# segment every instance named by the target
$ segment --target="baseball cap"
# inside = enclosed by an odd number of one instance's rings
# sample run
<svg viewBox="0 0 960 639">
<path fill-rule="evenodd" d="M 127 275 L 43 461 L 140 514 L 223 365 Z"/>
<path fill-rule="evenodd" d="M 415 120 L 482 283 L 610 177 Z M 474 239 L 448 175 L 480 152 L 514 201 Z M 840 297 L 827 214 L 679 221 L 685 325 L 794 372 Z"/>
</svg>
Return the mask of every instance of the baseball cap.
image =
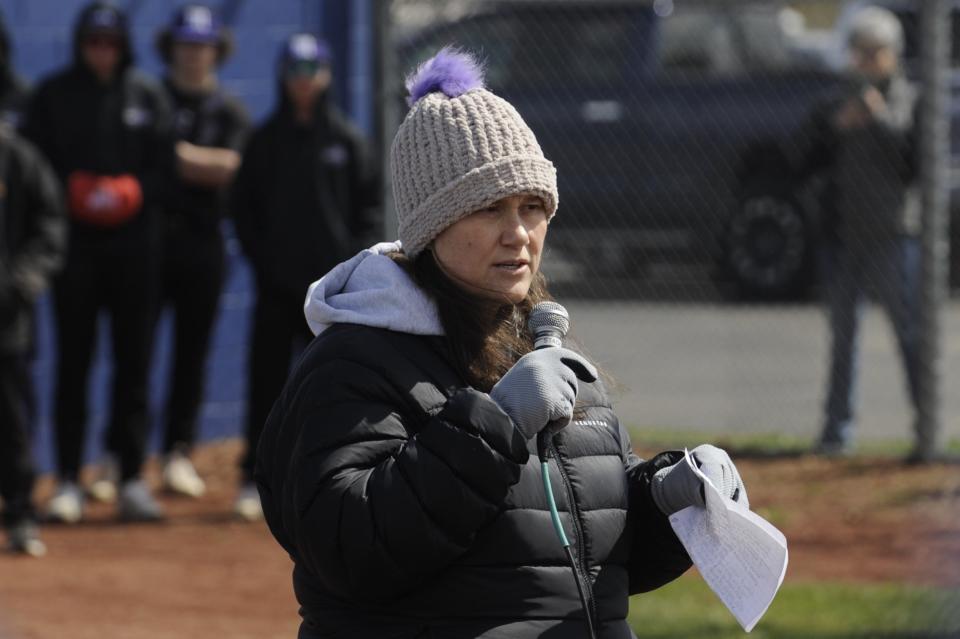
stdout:
<svg viewBox="0 0 960 639">
<path fill-rule="evenodd" d="M 124 17 L 118 8 L 110 5 L 99 3 L 91 6 L 81 14 L 79 22 L 79 30 L 82 35 L 103 34 L 113 34 L 120 35 L 125 32 Z"/>
<path fill-rule="evenodd" d="M 281 51 L 280 63 L 284 73 L 311 72 L 322 66 L 329 65 L 331 61 L 331 53 L 329 45 L 322 39 L 308 33 L 300 33 L 290 36 L 284 44 Z"/>
<path fill-rule="evenodd" d="M 212 8 L 198 4 L 190 4 L 182 7 L 175 12 L 170 27 L 170 35 L 174 40 L 184 42 L 192 42 L 212 44 L 218 42 L 223 34 L 220 21 Z"/>
</svg>

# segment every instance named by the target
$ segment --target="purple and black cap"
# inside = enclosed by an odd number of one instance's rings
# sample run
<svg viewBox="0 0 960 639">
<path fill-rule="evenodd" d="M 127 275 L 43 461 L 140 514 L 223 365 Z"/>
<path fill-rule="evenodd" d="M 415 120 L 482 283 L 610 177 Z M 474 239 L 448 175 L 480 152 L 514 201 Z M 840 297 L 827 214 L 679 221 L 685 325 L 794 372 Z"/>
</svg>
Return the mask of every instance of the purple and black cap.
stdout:
<svg viewBox="0 0 960 639">
<path fill-rule="evenodd" d="M 110 4 L 98 2 L 86 6 L 78 17 L 76 28 L 77 34 L 82 37 L 110 36 L 119 38 L 125 36 L 127 29 L 125 16 L 120 9 Z"/>
<path fill-rule="evenodd" d="M 191 3 L 182 6 L 174 12 L 170 21 L 158 34 L 156 42 L 157 49 L 162 59 L 169 64 L 172 60 L 171 51 L 175 43 L 196 43 L 216 46 L 218 50 L 218 64 L 222 64 L 233 52 L 233 39 L 229 29 L 224 25 L 215 9 L 203 4 Z"/>
<path fill-rule="evenodd" d="M 329 44 L 324 40 L 308 33 L 298 33 L 289 37 L 282 47 L 279 60 L 279 66 L 284 76 L 312 75 L 322 68 L 331 66 L 332 54 Z"/>
<path fill-rule="evenodd" d="M 177 42 L 188 42 L 204 44 L 217 44 L 222 39 L 222 26 L 218 17 L 212 8 L 201 4 L 189 4 L 180 8 L 174 14 L 169 29 L 171 38 Z"/>
</svg>

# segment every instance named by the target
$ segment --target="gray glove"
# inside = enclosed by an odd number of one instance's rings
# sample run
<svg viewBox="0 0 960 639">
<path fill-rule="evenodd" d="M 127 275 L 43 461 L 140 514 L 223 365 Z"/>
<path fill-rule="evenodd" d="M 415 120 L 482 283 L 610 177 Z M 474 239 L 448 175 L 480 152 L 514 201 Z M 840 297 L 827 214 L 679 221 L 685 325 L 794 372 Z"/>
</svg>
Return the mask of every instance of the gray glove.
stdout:
<svg viewBox="0 0 960 639">
<path fill-rule="evenodd" d="M 530 352 L 520 358 L 494 386 L 488 394 L 509 416 L 518 430 L 529 440 L 550 423 L 555 422 L 565 425 L 572 417 L 578 390 L 578 379 L 591 383 L 597 379 L 597 369 L 580 355 L 565 348 L 545 348 Z"/>
<path fill-rule="evenodd" d="M 651 486 L 652 497 L 659 508 L 664 514 L 668 515 L 693 505 L 704 507 L 705 503 L 702 480 L 695 474 L 684 459 L 655 473 Z M 702 473 L 708 478 L 722 495 L 749 507 L 749 503 L 745 487 L 733 462 L 725 451 L 709 444 L 695 447 L 690 453 Z"/>
</svg>

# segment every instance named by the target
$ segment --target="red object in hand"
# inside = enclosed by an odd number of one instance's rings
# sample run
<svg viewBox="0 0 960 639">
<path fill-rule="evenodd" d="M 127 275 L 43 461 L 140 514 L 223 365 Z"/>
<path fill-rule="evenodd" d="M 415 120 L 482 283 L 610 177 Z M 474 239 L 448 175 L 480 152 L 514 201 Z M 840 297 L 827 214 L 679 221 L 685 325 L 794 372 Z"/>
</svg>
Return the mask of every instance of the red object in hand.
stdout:
<svg viewBox="0 0 960 639">
<path fill-rule="evenodd" d="M 68 200 L 71 216 L 82 222 L 101 227 L 117 227 L 127 222 L 139 213 L 143 203 L 142 189 L 137 178 L 130 174 L 111 176 L 100 175 L 84 171 L 74 171 L 68 178 Z"/>
</svg>

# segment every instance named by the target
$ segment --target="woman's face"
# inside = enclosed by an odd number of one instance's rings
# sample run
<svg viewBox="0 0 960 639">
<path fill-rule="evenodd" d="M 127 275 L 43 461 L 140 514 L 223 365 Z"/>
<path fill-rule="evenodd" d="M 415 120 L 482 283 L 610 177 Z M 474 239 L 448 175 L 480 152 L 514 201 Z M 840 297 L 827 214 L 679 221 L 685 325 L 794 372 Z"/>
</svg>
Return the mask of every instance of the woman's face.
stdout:
<svg viewBox="0 0 960 639">
<path fill-rule="evenodd" d="M 542 199 L 533 195 L 518 195 L 504 198 L 459 220 L 438 235 L 433 244 L 434 255 L 443 271 L 465 289 L 492 300 L 518 303 L 526 297 L 534 276 L 538 272 L 547 228 L 547 213 Z"/>
</svg>

